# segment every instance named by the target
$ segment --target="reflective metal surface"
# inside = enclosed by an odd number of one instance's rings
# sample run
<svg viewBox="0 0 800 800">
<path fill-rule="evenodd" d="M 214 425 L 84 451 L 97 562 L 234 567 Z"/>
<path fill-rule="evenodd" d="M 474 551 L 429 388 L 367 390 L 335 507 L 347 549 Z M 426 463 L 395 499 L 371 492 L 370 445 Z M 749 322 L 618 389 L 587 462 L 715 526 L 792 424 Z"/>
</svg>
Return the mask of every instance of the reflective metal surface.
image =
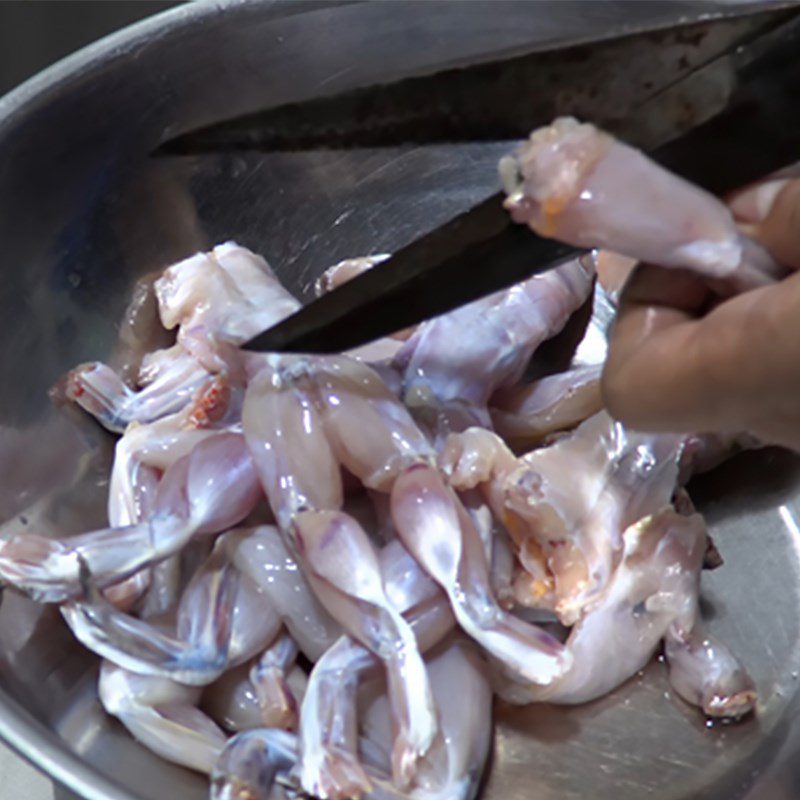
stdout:
<svg viewBox="0 0 800 800">
<path fill-rule="evenodd" d="M 530 131 L 566 113 L 583 118 L 648 151 L 698 125 L 725 107 L 758 40 L 797 14 L 796 2 L 714 4 L 698 21 L 695 14 L 683 14 L 685 4 L 675 4 L 672 18 L 655 15 L 648 19 L 636 14 L 561 35 L 555 49 L 552 40 L 531 38 L 518 52 L 501 52 L 491 61 L 477 57 L 470 62 L 388 82 L 383 81 L 333 94 L 326 86 L 318 97 L 273 107 L 186 133 L 161 144 L 159 151 L 176 155 L 200 154 L 247 148 L 270 152 L 422 144 L 525 139 Z M 520 104 L 520 92 L 526 92 L 527 101 Z"/>
<path fill-rule="evenodd" d="M 252 110 L 431 67 L 521 47 L 533 38 L 554 39 L 634 15 L 654 17 L 675 13 L 675 3 L 497 3 L 285 4 L 254 1 L 239 4 L 188 6 L 127 31 L 64 63 L 0 102 L 0 367 L 0 515 L 20 528 L 70 532 L 102 523 L 109 441 L 50 410 L 46 390 L 69 365 L 108 355 L 134 277 L 228 237 L 265 254 L 291 288 L 305 295 L 321 269 L 346 256 L 396 249 L 496 188 L 496 161 L 504 146 L 488 144 L 355 153 L 283 154 L 248 153 L 152 160 L 145 155 L 168 135 Z M 736 460 L 699 482 L 694 494 L 707 514 L 726 565 L 705 578 L 705 603 L 710 625 L 740 655 L 759 684 L 763 706 L 757 718 L 741 725 L 707 729 L 696 713 L 671 696 L 658 662 L 610 697 L 581 708 L 501 711 L 494 760 L 485 791 L 487 798 L 736 798 L 786 800 L 800 795 L 800 721 L 796 720 L 800 591 L 799 460 L 778 451 Z M 0 606 L 0 734 L 63 783 L 90 800 L 195 800 L 206 796 L 203 779 L 154 758 L 101 713 L 94 696 L 94 660 L 75 646 L 56 613 L 6 593 Z M 682 4 L 688 14 L 700 12 L 710 4 Z"/>
</svg>

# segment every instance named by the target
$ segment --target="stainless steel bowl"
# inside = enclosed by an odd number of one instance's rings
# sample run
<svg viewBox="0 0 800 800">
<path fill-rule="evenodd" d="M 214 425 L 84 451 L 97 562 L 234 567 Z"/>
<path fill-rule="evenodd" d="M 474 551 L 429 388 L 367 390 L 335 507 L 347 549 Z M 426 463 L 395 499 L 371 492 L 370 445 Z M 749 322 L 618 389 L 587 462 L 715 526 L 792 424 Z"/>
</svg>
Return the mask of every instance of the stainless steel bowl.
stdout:
<svg viewBox="0 0 800 800">
<path fill-rule="evenodd" d="M 0 376 L 0 516 L 23 528 L 67 533 L 102 524 L 108 447 L 79 430 L 48 404 L 47 389 L 70 365 L 107 355 L 134 278 L 228 237 L 265 254 L 293 290 L 304 293 L 322 268 L 346 256 L 392 250 L 472 202 L 496 184 L 495 163 L 503 145 L 417 148 L 403 151 L 296 155 L 249 153 L 197 158 L 151 159 L 147 153 L 166 136 L 237 113 L 526 45 L 590 31 L 599 23 L 675 13 L 673 3 L 281 3 L 253 0 L 228 5 L 192 4 L 147 21 L 77 54 L 0 101 Z M 658 662 L 606 699 L 574 709 L 542 707 L 502 712 L 486 796 L 568 800 L 575 798 L 787 798 L 800 796 L 800 768 L 792 766 L 800 747 L 796 720 L 800 567 L 797 492 L 800 462 L 782 452 L 766 452 L 728 464 L 694 487 L 727 563 L 704 580 L 704 604 L 712 628 L 740 654 L 759 684 L 763 705 L 757 718 L 736 726 L 707 728 L 696 713 L 671 696 Z M 90 800 L 193 800 L 205 797 L 205 780 L 153 757 L 100 712 L 95 696 L 95 661 L 72 642 L 57 612 L 6 593 L 0 608 L 0 736 L 63 784 Z M 683 6 L 691 14 L 714 4 L 688 3 Z"/>
</svg>

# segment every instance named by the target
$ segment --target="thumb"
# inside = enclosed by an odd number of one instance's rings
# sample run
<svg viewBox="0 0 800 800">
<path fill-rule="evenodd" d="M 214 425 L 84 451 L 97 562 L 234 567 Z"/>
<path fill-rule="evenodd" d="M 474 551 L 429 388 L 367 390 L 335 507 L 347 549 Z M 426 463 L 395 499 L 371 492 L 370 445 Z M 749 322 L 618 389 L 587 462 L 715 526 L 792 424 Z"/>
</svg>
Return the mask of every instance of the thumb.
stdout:
<svg viewBox="0 0 800 800">
<path fill-rule="evenodd" d="M 747 232 L 761 243 L 778 262 L 793 269 L 800 269 L 800 179 L 773 178 L 743 189 L 730 198 L 730 207 L 737 219 Z"/>
<path fill-rule="evenodd" d="M 756 226 L 755 236 L 778 262 L 793 269 L 800 269 L 800 178 L 786 183 L 777 194 L 762 222 Z"/>
</svg>

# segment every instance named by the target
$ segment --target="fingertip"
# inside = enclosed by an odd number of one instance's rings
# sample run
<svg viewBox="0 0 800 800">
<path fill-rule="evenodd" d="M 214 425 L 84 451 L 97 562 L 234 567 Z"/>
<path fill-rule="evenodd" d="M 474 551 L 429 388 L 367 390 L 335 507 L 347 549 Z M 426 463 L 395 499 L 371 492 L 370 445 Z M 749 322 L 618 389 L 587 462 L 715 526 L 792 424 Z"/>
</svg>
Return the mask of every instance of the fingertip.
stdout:
<svg viewBox="0 0 800 800">
<path fill-rule="evenodd" d="M 741 224 L 759 224 L 767 217 L 778 195 L 790 180 L 786 178 L 775 178 L 762 181 L 756 184 L 745 187 L 731 195 L 728 199 L 728 205 L 737 221 Z"/>
<path fill-rule="evenodd" d="M 788 267 L 800 270 L 800 178 L 785 182 L 777 193 L 766 216 L 757 229 L 757 238 L 776 260 Z"/>
<path fill-rule="evenodd" d="M 619 294 L 623 289 L 636 265 L 636 260 L 610 251 L 600 250 L 597 255 L 596 266 L 597 278 L 602 287 L 611 294 Z"/>
</svg>

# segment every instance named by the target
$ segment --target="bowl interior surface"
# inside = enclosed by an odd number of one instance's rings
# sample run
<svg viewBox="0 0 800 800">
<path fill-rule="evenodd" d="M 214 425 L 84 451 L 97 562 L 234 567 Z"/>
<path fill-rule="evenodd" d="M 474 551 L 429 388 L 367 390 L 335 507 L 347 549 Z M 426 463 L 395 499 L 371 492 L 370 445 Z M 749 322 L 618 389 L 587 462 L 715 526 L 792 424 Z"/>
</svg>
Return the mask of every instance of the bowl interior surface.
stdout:
<svg viewBox="0 0 800 800">
<path fill-rule="evenodd" d="M 105 499 L 111 451 L 109 440 L 51 407 L 46 392 L 62 373 L 79 362 L 107 358 L 135 278 L 229 238 L 265 255 L 291 290 L 306 298 L 321 270 L 347 256 L 393 251 L 496 189 L 496 164 L 508 143 L 295 154 L 243 152 L 193 157 L 152 158 L 148 153 L 170 135 L 241 112 L 468 60 L 585 33 L 612 20 L 659 18 L 675 3 L 408 3 L 380 4 L 272 3 L 256 0 L 223 8 L 206 3 L 168 13 L 73 57 L 0 102 L 0 323 L 4 344 L 0 354 L 0 513 L 6 534 L 25 529 L 61 536 L 105 525 Z M 662 663 L 655 662 L 612 695 L 584 707 L 499 709 L 495 750 L 484 796 L 569 800 L 581 798 L 789 798 L 800 784 L 790 764 L 798 749 L 795 715 L 798 673 L 800 460 L 772 449 L 738 458 L 695 482 L 693 496 L 706 517 L 726 564 L 703 578 L 703 604 L 709 627 L 739 655 L 758 684 L 762 703 L 757 716 L 738 725 L 711 727 L 670 693 Z M 73 641 L 57 611 L 6 592 L 0 610 L 0 734 L 63 782 L 92 800 L 157 800 L 165 795 L 190 800 L 206 797 L 206 780 L 151 756 L 100 710 L 95 695 L 96 661 Z M 684 4 L 688 12 L 714 4 Z"/>
</svg>

